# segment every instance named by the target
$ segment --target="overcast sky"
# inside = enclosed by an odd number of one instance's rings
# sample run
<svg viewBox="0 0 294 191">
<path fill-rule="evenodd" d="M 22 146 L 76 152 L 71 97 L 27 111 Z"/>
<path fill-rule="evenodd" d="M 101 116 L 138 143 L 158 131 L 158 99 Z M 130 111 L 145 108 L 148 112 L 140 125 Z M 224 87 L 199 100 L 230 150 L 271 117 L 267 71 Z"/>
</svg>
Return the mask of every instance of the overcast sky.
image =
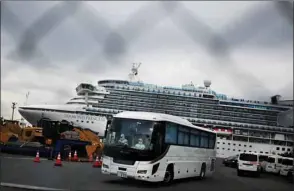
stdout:
<svg viewBox="0 0 294 191">
<path fill-rule="evenodd" d="M 1 33 L 1 115 L 5 117 L 11 117 L 11 102 L 15 101 L 19 105 L 23 105 L 25 101 L 25 94 L 30 90 L 29 104 L 61 104 L 67 101 L 75 95 L 75 87 L 82 82 L 90 82 L 96 85 L 98 80 L 113 78 L 118 79 L 127 79 L 132 62 L 142 62 L 138 75 L 142 81 L 161 85 L 178 86 L 191 82 L 202 85 L 204 80 L 212 80 L 211 88 L 216 91 L 230 96 L 251 99 L 267 99 L 274 94 L 280 94 L 286 99 L 293 99 L 293 27 L 287 14 L 281 14 L 277 6 L 272 2 L 173 2 L 169 4 L 157 2 L 74 2 L 70 4 L 63 4 L 59 2 L 36 2 L 2 2 Z M 21 118 L 16 111 L 16 118 Z"/>
</svg>

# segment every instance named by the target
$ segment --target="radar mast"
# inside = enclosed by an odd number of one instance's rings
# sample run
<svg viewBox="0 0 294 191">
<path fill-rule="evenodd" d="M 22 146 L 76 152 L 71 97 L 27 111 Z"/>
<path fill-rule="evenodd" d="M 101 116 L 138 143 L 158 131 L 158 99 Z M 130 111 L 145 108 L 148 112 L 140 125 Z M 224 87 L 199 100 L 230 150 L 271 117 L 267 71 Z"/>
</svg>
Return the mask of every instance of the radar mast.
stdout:
<svg viewBox="0 0 294 191">
<path fill-rule="evenodd" d="M 138 75 L 138 69 L 141 65 L 141 63 L 133 63 L 133 65 L 131 71 L 128 76 L 129 76 L 129 80 L 132 82 L 137 81 L 139 82 L 140 81 Z"/>
</svg>

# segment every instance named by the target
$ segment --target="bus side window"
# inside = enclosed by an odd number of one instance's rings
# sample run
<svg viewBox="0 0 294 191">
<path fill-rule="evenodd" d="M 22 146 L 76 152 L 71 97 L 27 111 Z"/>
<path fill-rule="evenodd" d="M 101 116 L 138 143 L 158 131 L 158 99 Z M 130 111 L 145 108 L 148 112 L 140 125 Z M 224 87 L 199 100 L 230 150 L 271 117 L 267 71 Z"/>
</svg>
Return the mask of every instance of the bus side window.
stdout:
<svg viewBox="0 0 294 191">
<path fill-rule="evenodd" d="M 200 146 L 203 148 L 208 148 L 209 144 L 209 140 L 208 133 L 204 132 L 201 132 L 201 137 Z"/>
<path fill-rule="evenodd" d="M 209 139 L 209 148 L 212 149 L 215 147 L 215 135 L 214 134 L 210 134 Z"/>
<path fill-rule="evenodd" d="M 178 128 L 178 144 L 181 145 L 189 145 L 189 131 L 188 129 L 184 127 L 179 125 Z"/>
<path fill-rule="evenodd" d="M 167 123 L 166 131 L 165 136 L 165 143 L 176 144 L 177 144 L 177 125 L 172 123 Z"/>
<path fill-rule="evenodd" d="M 197 147 L 201 146 L 200 145 L 200 132 L 197 130 L 191 130 L 190 135 L 190 146 Z"/>
</svg>

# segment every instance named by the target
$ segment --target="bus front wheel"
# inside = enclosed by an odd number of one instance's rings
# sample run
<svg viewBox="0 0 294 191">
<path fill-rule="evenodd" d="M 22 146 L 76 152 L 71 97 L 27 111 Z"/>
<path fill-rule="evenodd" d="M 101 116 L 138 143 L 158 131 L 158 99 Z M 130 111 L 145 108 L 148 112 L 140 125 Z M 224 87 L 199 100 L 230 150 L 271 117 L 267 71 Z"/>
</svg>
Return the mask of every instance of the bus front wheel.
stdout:
<svg viewBox="0 0 294 191">
<path fill-rule="evenodd" d="M 163 183 L 167 185 L 171 183 L 173 181 L 174 175 L 173 170 L 173 166 L 171 165 L 169 165 L 166 170 L 165 175 L 163 181 Z"/>
</svg>

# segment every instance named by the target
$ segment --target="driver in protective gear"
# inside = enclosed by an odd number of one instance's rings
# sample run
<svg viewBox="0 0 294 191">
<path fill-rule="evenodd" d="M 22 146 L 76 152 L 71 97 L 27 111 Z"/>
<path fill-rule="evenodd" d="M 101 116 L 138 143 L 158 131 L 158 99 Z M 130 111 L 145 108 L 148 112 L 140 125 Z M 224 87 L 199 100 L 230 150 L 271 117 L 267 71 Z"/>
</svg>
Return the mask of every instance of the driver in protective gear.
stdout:
<svg viewBox="0 0 294 191">
<path fill-rule="evenodd" d="M 143 144 L 143 140 L 144 139 L 140 138 L 139 137 L 138 142 L 135 146 L 136 149 L 144 150 L 145 149 L 145 145 Z"/>
<path fill-rule="evenodd" d="M 125 145 L 128 145 L 128 140 L 126 139 L 124 134 L 121 134 L 120 139 L 119 138 L 118 142 Z"/>
</svg>

